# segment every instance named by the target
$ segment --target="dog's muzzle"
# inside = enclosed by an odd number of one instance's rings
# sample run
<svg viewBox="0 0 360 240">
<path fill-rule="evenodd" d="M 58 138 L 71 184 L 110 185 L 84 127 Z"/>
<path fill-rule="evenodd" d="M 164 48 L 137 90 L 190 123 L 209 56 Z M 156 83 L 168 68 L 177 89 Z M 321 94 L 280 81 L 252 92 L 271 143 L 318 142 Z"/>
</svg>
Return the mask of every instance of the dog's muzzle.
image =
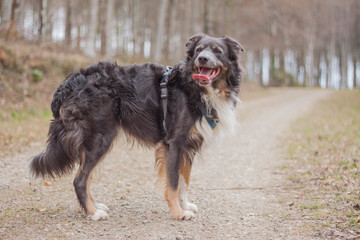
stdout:
<svg viewBox="0 0 360 240">
<path fill-rule="evenodd" d="M 207 85 L 211 84 L 214 79 L 218 76 L 221 71 L 221 65 L 218 60 L 211 52 L 205 51 L 201 53 L 200 53 L 198 57 L 196 58 L 194 63 L 197 68 L 197 73 L 193 74 L 192 79 L 197 80 L 198 80 L 201 85 Z"/>
</svg>

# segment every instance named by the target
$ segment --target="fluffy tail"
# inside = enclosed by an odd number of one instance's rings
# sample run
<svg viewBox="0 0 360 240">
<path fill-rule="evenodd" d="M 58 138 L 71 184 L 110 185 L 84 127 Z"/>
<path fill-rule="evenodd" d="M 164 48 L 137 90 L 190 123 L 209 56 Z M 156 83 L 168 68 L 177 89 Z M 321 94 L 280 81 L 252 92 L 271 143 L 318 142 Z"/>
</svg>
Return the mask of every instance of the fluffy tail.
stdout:
<svg viewBox="0 0 360 240">
<path fill-rule="evenodd" d="M 35 156 L 30 160 L 29 167 L 31 175 L 37 177 L 59 177 L 70 172 L 73 168 L 75 164 L 80 157 L 80 155 L 83 139 L 83 135 L 81 130 L 77 129 L 77 131 L 68 131 L 65 127 L 63 123 L 60 119 L 55 119 L 50 123 L 49 136 L 46 151 Z"/>
<path fill-rule="evenodd" d="M 59 177 L 71 171 L 77 161 L 81 158 L 82 147 L 84 139 L 84 132 L 81 123 L 81 112 L 75 104 L 71 104 L 70 97 L 72 92 L 82 88 L 86 83 L 86 78 L 81 73 L 75 73 L 68 76 L 62 85 L 60 85 L 54 95 L 51 107 L 54 117 L 50 125 L 46 151 L 35 156 L 30 160 L 29 165 L 30 174 L 36 177 L 48 177 L 46 176 L 54 177 L 58 176 Z M 60 117 L 60 108 L 62 108 L 62 112 Z"/>
</svg>

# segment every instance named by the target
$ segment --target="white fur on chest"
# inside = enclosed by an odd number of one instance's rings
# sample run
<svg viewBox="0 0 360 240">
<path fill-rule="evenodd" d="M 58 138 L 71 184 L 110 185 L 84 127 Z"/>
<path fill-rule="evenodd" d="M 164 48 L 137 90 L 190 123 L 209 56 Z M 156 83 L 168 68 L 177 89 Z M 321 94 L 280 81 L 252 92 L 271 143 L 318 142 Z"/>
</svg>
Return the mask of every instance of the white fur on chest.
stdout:
<svg viewBox="0 0 360 240">
<path fill-rule="evenodd" d="M 215 138 L 216 139 L 229 135 L 234 135 L 236 130 L 236 108 L 232 101 L 227 100 L 222 97 L 219 90 L 215 89 L 210 85 L 207 89 L 207 94 L 202 95 L 202 100 L 206 104 L 209 113 L 212 108 L 216 110 L 219 122 L 213 130 L 205 118 L 206 117 L 202 117 L 200 122 L 196 123 L 196 127 L 204 137 L 206 141 Z"/>
</svg>

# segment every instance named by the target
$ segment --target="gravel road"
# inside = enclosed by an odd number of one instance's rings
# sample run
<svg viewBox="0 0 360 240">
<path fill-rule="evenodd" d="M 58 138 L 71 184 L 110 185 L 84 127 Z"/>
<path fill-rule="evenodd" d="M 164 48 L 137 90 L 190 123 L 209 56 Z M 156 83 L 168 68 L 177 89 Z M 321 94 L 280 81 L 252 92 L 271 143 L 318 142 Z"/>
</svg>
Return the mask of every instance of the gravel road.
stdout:
<svg viewBox="0 0 360 240">
<path fill-rule="evenodd" d="M 283 192 L 292 191 L 288 184 L 285 174 L 281 167 L 285 163 L 283 145 L 290 130 L 291 123 L 311 108 L 313 104 L 329 95 L 329 91 L 300 89 L 271 90 L 272 94 L 243 102 L 238 108 L 239 125 L 236 136 L 230 137 L 210 146 L 194 164 L 189 191 L 189 199 L 199 207 L 199 211 L 191 221 L 176 221 L 171 218 L 161 192 L 155 185 L 156 175 L 153 150 L 145 150 L 124 144 L 123 140 L 119 139 L 96 172 L 92 181 L 91 189 L 96 199 L 110 207 L 109 219 L 96 222 L 87 218 L 80 208 L 73 189 L 72 182 L 74 175 L 54 180 L 29 180 L 25 170 L 26 163 L 29 158 L 43 149 L 45 141 L 41 143 L 33 143 L 30 151 L 0 160 L 0 239 L 252 239 L 316 239 L 307 229 L 302 219 L 290 220 L 286 217 L 291 213 Z"/>
</svg>

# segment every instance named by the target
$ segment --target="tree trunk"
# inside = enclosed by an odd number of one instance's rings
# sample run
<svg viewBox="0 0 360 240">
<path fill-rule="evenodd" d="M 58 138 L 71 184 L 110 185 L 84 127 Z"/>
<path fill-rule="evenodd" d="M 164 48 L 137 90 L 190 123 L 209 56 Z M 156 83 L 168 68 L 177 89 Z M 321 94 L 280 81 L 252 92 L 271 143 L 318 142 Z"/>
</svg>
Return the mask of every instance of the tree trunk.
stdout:
<svg viewBox="0 0 360 240">
<path fill-rule="evenodd" d="M 11 12 L 10 25 L 7 33 L 7 37 L 5 38 L 9 39 L 13 38 L 17 38 L 18 36 L 16 25 L 15 14 L 16 10 L 19 5 L 17 1 L 18 0 L 13 0 L 12 6 L 11 8 Z"/>
<path fill-rule="evenodd" d="M 66 15 L 65 32 L 65 45 L 69 47 L 70 45 L 71 47 L 71 42 L 72 38 L 71 33 L 72 24 L 71 15 L 72 8 L 71 4 L 71 0 L 66 0 Z"/>
<path fill-rule="evenodd" d="M 112 55 L 112 44 L 111 46 L 112 40 L 112 25 L 114 9 L 114 0 L 108 0 L 106 12 L 106 27 L 105 25 L 106 33 L 106 42 L 105 57 L 108 58 Z"/>
<path fill-rule="evenodd" d="M 111 54 L 112 49 L 111 49 L 112 29 L 112 24 L 114 5 L 114 0 L 104 0 L 103 4 L 104 3 L 105 3 L 101 8 L 101 19 L 101 53 L 105 58 L 109 58 Z"/>
<path fill-rule="evenodd" d="M 281 83 L 277 81 L 280 79 L 276 79 L 276 75 L 275 60 L 275 51 L 272 47 L 269 52 L 270 61 L 269 78 L 269 86 L 277 86 L 281 85 Z"/>
<path fill-rule="evenodd" d="M 100 16 L 99 20 L 101 39 L 101 44 L 100 53 L 103 57 L 105 55 L 106 47 L 107 31 L 106 33 L 107 16 L 106 18 L 107 11 L 106 13 L 107 8 L 108 0 L 100 0 Z"/>
<path fill-rule="evenodd" d="M 123 53 L 123 37 L 122 33 L 123 33 L 122 29 L 123 21 L 124 18 L 120 18 L 123 17 L 121 8 L 119 7 L 116 8 L 116 13 L 115 17 L 116 21 L 116 54 L 118 55 L 122 55 Z M 122 8 L 123 6 L 123 2 L 121 6 Z"/>
<path fill-rule="evenodd" d="M 136 54 L 137 36 L 136 29 L 135 25 L 137 24 L 136 20 L 136 16 L 135 13 L 137 9 L 135 8 L 137 7 L 136 0 L 131 0 L 130 3 L 130 7 L 131 27 L 131 40 L 133 48 L 132 49 L 132 56 L 135 56 Z"/>
<path fill-rule="evenodd" d="M 205 34 L 210 34 L 210 14 L 211 0 L 205 0 L 204 3 L 204 14 L 203 16 L 204 26 L 203 30 Z"/>
<path fill-rule="evenodd" d="M 10 22 L 11 16 L 12 5 L 12 1 L 10 0 L 2 0 L 1 5 L 1 17 L 0 30 L 1 32 L 5 32 L 8 30 Z"/>
<path fill-rule="evenodd" d="M 307 50 L 305 59 L 306 59 L 305 63 L 306 73 L 306 86 L 309 87 L 313 87 L 314 85 L 314 40 L 312 32 L 310 32 L 308 37 L 307 46 Z"/>
<path fill-rule="evenodd" d="M 42 41 L 45 34 L 45 23 L 47 22 L 46 15 L 47 4 L 47 0 L 39 0 L 39 23 L 38 34 L 38 38 L 41 42 Z"/>
<path fill-rule="evenodd" d="M 165 23 L 166 27 L 166 37 L 164 47 L 164 52 L 165 60 L 168 61 L 170 57 L 170 46 L 171 32 L 172 20 L 173 4 L 173 0 L 169 0 L 169 2 L 167 10 Z"/>
<path fill-rule="evenodd" d="M 47 23 L 45 25 L 45 37 L 46 41 L 52 41 L 52 37 L 53 25 L 54 24 L 51 18 L 51 13 L 53 6 L 52 7 L 53 2 L 51 1 L 46 0 L 46 6 L 45 11 L 46 9 L 46 15 Z"/>
<path fill-rule="evenodd" d="M 43 1 L 44 0 L 39 0 L 39 22 L 38 35 L 38 39 L 41 41 L 42 40 L 43 28 L 44 23 L 43 14 L 42 14 L 44 10 Z"/>
<path fill-rule="evenodd" d="M 258 50 L 257 55 L 259 66 L 259 81 L 260 85 L 264 87 L 265 86 L 263 80 L 263 68 L 262 66 L 263 62 L 262 51 L 260 50 Z"/>
<path fill-rule="evenodd" d="M 339 43 L 339 52 L 340 72 L 341 76 L 339 88 L 343 89 L 347 88 L 347 58 L 346 47 L 342 45 L 345 44 L 346 46 L 346 44 L 344 41 L 343 43 Z"/>
<path fill-rule="evenodd" d="M 18 35 L 22 37 L 24 33 L 24 27 L 25 9 L 24 11 L 25 7 L 26 0 L 17 0 L 18 6 L 15 12 L 15 20 L 17 24 L 16 23 L 16 27 Z"/>
<path fill-rule="evenodd" d="M 90 19 L 88 27 L 88 32 L 86 44 L 86 49 L 85 47 L 84 52 L 87 56 L 91 57 L 95 57 L 96 55 L 96 48 L 95 43 L 96 39 L 97 23 L 97 15 L 99 3 L 98 0 L 90 0 Z"/>
<path fill-rule="evenodd" d="M 165 24 L 166 12 L 168 4 L 168 0 L 161 0 L 160 11 L 158 16 L 157 29 L 156 39 L 155 46 L 154 60 L 158 62 L 159 61 L 161 60 L 162 56 L 161 56 L 163 48 L 163 42 L 165 30 Z"/>
<path fill-rule="evenodd" d="M 353 77 L 353 89 L 357 88 L 358 87 L 357 82 L 357 61 L 356 57 L 353 57 L 353 60 L 352 60 L 354 72 Z"/>
<path fill-rule="evenodd" d="M 224 6 L 224 21 L 223 19 L 225 26 L 224 25 L 226 34 L 227 33 L 230 33 L 232 29 L 233 24 L 231 23 L 233 10 L 234 6 L 232 5 L 234 5 L 232 0 L 226 0 Z"/>
</svg>

